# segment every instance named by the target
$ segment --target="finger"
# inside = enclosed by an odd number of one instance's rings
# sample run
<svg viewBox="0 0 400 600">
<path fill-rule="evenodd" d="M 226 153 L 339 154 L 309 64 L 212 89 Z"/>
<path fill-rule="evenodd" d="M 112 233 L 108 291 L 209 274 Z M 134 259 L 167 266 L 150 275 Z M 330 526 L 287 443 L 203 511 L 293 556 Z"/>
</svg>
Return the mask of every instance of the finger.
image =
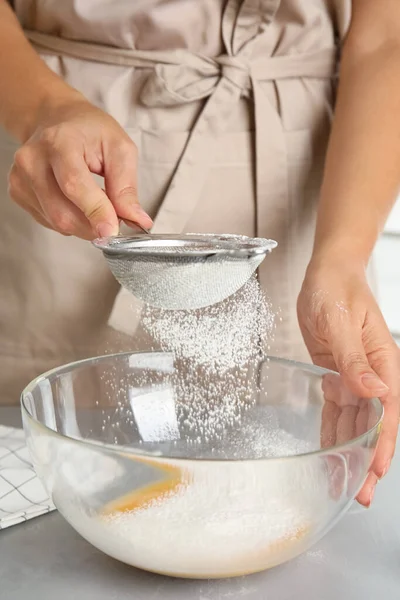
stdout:
<svg viewBox="0 0 400 600">
<path fill-rule="evenodd" d="M 367 477 L 366 481 L 363 487 L 359 493 L 357 497 L 357 501 L 364 506 L 368 507 L 371 505 L 373 498 L 378 479 L 375 473 L 370 472 Z"/>
<path fill-rule="evenodd" d="M 12 200 L 26 212 L 32 216 L 39 224 L 49 229 L 54 229 L 52 227 L 43 214 L 38 200 L 29 182 L 21 171 L 14 165 L 9 174 L 9 184 L 8 193 Z"/>
<path fill-rule="evenodd" d="M 347 470 L 345 464 L 346 460 L 344 456 L 334 455 L 327 455 L 325 459 L 327 470 L 327 477 L 328 489 L 330 497 L 337 501 L 341 498 L 346 489 L 348 481 L 347 480 Z"/>
<path fill-rule="evenodd" d="M 50 230 L 54 230 L 50 223 L 48 222 L 40 211 L 34 207 L 32 200 L 28 201 L 24 201 L 20 196 L 18 199 L 19 200 L 13 199 L 18 206 L 19 206 L 32 217 L 37 223 Z M 36 203 L 40 206 L 38 202 Z M 33 191 L 32 194 L 33 196 Z"/>
<path fill-rule="evenodd" d="M 320 433 L 321 447 L 324 448 L 328 448 L 334 446 L 336 443 L 336 438 L 337 424 L 340 414 L 341 410 L 336 403 L 327 401 L 324 405 L 322 409 L 321 426 L 321 435 Z"/>
<path fill-rule="evenodd" d="M 355 434 L 356 424 L 356 420 L 358 413 L 358 406 L 346 405 L 348 406 L 343 407 L 340 414 L 337 422 L 336 437 L 336 444 L 343 444 L 353 439 Z"/>
<path fill-rule="evenodd" d="M 19 167 L 14 164 L 10 170 L 8 177 L 8 194 L 14 202 L 23 208 L 30 206 L 34 207 L 38 210 L 40 210 L 40 206 L 31 186 L 29 179 Z"/>
<path fill-rule="evenodd" d="M 114 208 L 108 197 L 96 183 L 93 178 L 83 158 L 79 153 L 74 155 L 56 152 L 51 156 L 51 164 L 57 183 L 65 197 L 81 210 L 89 222 L 94 233 L 99 237 L 106 237 L 118 235 L 119 229 L 118 219 Z"/>
<path fill-rule="evenodd" d="M 388 392 L 388 387 L 371 367 L 362 342 L 362 332 L 357 328 L 348 328 L 339 334 L 331 335 L 330 344 L 333 356 L 338 370 L 342 376 L 346 385 L 352 392 L 358 396 L 368 398 L 376 396 L 380 396 Z"/>
<path fill-rule="evenodd" d="M 337 396 L 336 382 L 335 380 L 336 376 L 332 373 L 328 373 L 322 377 L 322 382 L 321 387 L 324 394 L 325 401 L 330 401 L 332 402 L 336 400 Z"/>
<path fill-rule="evenodd" d="M 381 396 L 381 400 L 384 406 L 384 417 L 378 444 L 373 463 L 372 469 L 380 479 L 388 472 L 395 448 L 398 431 L 400 407 L 399 397 L 400 393 L 400 370 L 399 349 L 392 339 L 389 332 L 387 332 L 388 338 L 386 346 L 382 346 L 380 350 L 371 356 L 371 363 L 374 369 L 388 386 L 389 390 L 386 394 Z M 372 414 L 371 418 L 376 422 L 376 415 Z"/>
<path fill-rule="evenodd" d="M 47 163 L 42 163 L 37 166 L 34 177 L 31 182 L 32 187 L 37 197 L 42 212 L 47 220 L 55 230 L 64 235 L 73 235 L 83 239 L 89 240 L 93 239 L 94 235 L 91 227 L 88 221 L 81 211 L 65 197 L 58 185 L 51 167 Z"/>
<path fill-rule="evenodd" d="M 142 208 L 139 203 L 137 191 L 137 151 L 135 145 L 130 140 L 124 141 L 118 140 L 118 142 L 105 146 L 104 167 L 104 176 L 107 195 L 110 199 L 114 207 L 119 218 L 125 221 L 132 221 L 147 229 L 151 228 L 153 224 L 152 220 Z"/>
<path fill-rule="evenodd" d="M 330 353 L 325 353 L 315 354 L 311 352 L 310 353 L 313 362 L 316 366 L 333 371 L 337 371 L 336 363 Z M 308 348 L 312 347 L 311 344 Z"/>
<path fill-rule="evenodd" d="M 385 413 L 378 444 L 372 466 L 372 469 L 379 479 L 385 476 L 389 469 L 394 454 L 398 432 L 399 416 L 399 400 L 397 394 L 390 392 L 386 397 L 382 398 Z M 376 421 L 376 416 L 374 420 Z"/>
<path fill-rule="evenodd" d="M 359 407 L 360 400 L 359 397 L 354 395 L 345 385 L 342 377 L 337 374 L 329 373 L 323 377 L 322 387 L 325 400 L 335 402 L 338 406 L 343 407 L 348 406 Z"/>
<path fill-rule="evenodd" d="M 37 223 L 50 230 L 55 231 L 53 227 L 51 225 L 42 215 L 42 214 L 31 207 L 24 208 L 33 218 Z M 67 236 L 70 234 L 61 234 Z"/>
<path fill-rule="evenodd" d="M 368 424 L 370 409 L 370 405 L 368 399 L 360 403 L 360 408 L 356 419 L 356 423 L 355 432 L 357 437 L 362 435 L 366 433 L 369 428 Z"/>
</svg>

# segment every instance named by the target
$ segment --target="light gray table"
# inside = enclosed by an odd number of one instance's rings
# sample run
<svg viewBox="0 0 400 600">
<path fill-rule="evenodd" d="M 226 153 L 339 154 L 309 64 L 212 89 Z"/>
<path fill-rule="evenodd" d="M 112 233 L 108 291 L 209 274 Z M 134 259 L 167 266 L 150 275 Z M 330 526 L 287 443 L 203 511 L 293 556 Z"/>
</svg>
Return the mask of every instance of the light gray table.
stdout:
<svg viewBox="0 0 400 600">
<path fill-rule="evenodd" d="M 379 484 L 373 508 L 366 510 L 356 507 L 312 550 L 292 562 L 264 573 L 237 579 L 217 581 L 195 581 L 171 579 L 149 574 L 126 566 L 105 556 L 85 542 L 56 512 L 0 532 L 0 600 L 176 600 L 400 600 L 400 452 L 387 479 Z M 2 408 L 0 412 L 0 423 L 19 426 L 19 410 Z"/>
</svg>

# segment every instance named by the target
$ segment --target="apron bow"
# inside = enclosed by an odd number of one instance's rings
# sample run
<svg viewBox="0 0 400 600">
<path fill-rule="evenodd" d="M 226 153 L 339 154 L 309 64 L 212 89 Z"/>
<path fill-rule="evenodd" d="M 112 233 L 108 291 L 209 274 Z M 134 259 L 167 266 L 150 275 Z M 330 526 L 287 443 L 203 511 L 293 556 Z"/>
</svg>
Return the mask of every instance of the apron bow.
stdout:
<svg viewBox="0 0 400 600">
<path fill-rule="evenodd" d="M 144 105 L 151 107 L 162 107 L 193 102 L 204 99 L 212 94 L 221 78 L 224 77 L 244 95 L 248 95 L 251 86 L 250 81 L 250 67 L 236 56 L 222 55 L 214 59 L 198 56 L 193 61 L 194 55 L 187 53 L 180 56 L 182 62 L 178 64 L 157 64 L 150 75 L 143 87 L 140 98 Z"/>
</svg>

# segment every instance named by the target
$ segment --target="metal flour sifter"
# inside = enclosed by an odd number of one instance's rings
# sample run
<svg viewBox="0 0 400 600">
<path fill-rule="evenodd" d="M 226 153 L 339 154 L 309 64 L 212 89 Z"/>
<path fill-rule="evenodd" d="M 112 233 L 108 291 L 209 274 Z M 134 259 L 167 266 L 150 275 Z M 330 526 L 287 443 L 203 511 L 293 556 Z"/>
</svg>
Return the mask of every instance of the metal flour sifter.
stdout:
<svg viewBox="0 0 400 600">
<path fill-rule="evenodd" d="M 272 240 L 235 235 L 199 234 L 167 235 L 140 234 L 127 237 L 121 236 L 97 239 L 92 243 L 102 251 L 114 276 L 121 285 L 144 302 L 159 308 L 172 310 L 197 309 L 220 302 L 236 292 L 247 282 L 268 253 L 276 247 L 277 243 Z"/>
</svg>

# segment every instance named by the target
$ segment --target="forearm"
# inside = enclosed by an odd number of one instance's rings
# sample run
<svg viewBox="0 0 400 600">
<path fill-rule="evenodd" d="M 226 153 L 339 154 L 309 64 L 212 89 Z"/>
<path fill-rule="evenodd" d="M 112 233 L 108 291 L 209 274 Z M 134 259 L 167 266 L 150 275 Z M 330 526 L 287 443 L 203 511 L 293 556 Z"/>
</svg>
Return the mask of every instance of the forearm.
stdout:
<svg viewBox="0 0 400 600">
<path fill-rule="evenodd" d="M 314 253 L 314 257 L 325 256 L 334 253 L 346 259 L 353 256 L 367 263 L 379 234 L 398 195 L 400 180 L 400 40 L 390 36 L 380 43 L 371 31 L 370 46 L 357 43 L 355 36 L 360 34 L 360 26 L 354 33 L 350 32 L 344 47 L 337 104 L 328 152 L 319 208 Z"/>
<path fill-rule="evenodd" d="M 78 93 L 49 69 L 27 41 L 15 16 L 5 0 L 0 0 L 0 123 L 9 133 L 22 142 L 29 138 L 40 113 L 48 105 L 64 102 L 68 98 Z"/>
</svg>

